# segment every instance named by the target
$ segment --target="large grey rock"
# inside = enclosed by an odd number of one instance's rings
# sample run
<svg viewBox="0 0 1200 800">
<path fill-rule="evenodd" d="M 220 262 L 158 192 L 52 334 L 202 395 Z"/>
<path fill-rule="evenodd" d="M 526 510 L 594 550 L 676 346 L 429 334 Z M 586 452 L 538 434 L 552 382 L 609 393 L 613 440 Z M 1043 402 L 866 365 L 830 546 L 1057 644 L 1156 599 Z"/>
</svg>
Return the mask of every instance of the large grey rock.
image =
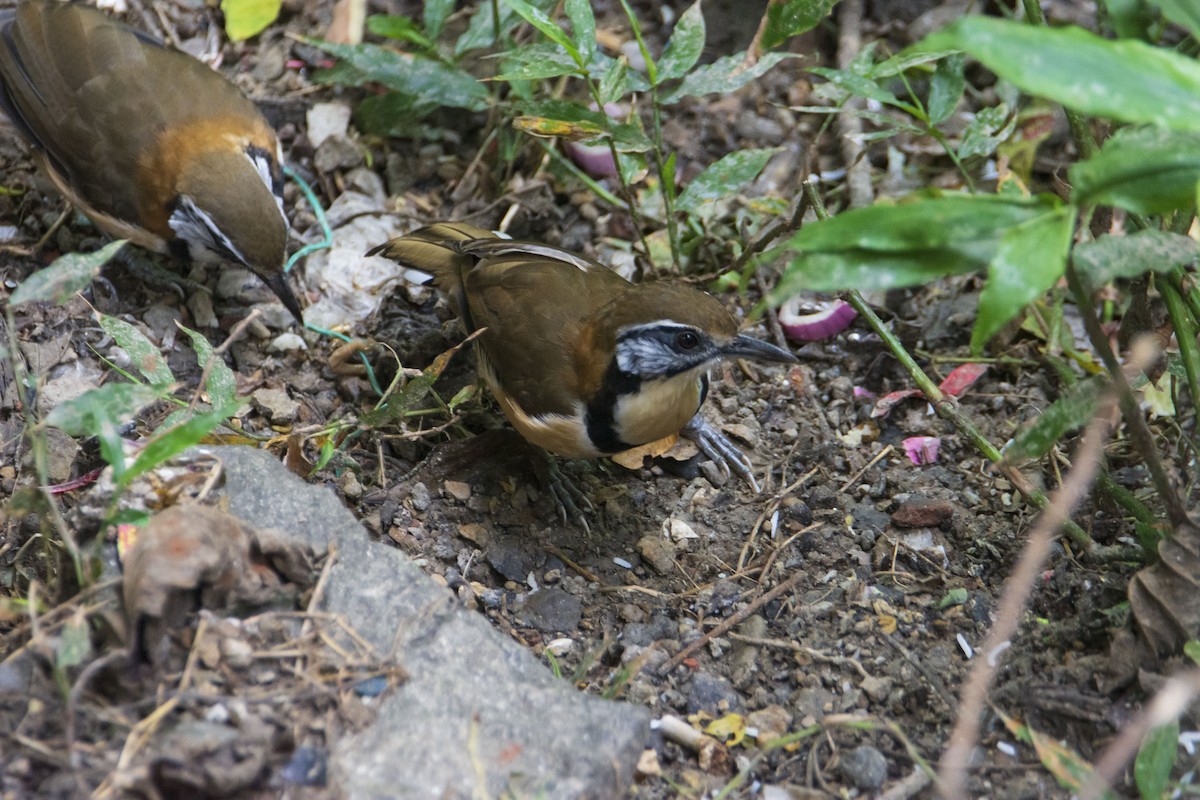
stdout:
<svg viewBox="0 0 1200 800">
<path fill-rule="evenodd" d="M 255 526 L 279 528 L 303 539 L 321 553 L 332 541 L 338 550 L 322 602 L 322 610 L 340 614 L 380 653 L 396 659 L 410 677 L 383 700 L 373 724 L 333 744 L 329 783 L 349 798 L 462 798 L 503 796 L 559 798 L 605 798 L 623 796 L 649 732 L 647 710 L 579 694 L 544 669 L 530 653 L 495 631 L 479 614 L 465 610 L 450 591 L 429 579 L 398 550 L 370 540 L 367 533 L 331 492 L 307 485 L 264 452 L 242 447 L 204 448 L 222 460 L 226 476 L 224 490 L 232 513 Z"/>
</svg>

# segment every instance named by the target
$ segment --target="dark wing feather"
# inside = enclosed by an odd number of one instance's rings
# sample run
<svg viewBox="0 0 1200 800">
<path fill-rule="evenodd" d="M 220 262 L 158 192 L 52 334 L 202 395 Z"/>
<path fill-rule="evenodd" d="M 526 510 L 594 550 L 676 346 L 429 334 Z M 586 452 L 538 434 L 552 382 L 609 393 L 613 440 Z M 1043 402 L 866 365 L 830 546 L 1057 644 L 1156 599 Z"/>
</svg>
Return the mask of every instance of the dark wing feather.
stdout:
<svg viewBox="0 0 1200 800">
<path fill-rule="evenodd" d="M 412 268 L 430 272 L 468 331 L 487 328 L 477 342 L 483 358 L 504 368 L 494 376 L 502 392 L 513 398 L 528 415 L 552 414 L 573 415 L 580 385 L 593 381 L 594 365 L 581 363 L 574 341 L 591 319 L 632 285 L 600 263 L 552 246 L 504 239 L 490 232 L 463 223 L 443 223 L 424 228 L 374 249 L 370 254 L 382 254 Z M 593 354 L 606 363 L 612 352 Z"/>
<path fill-rule="evenodd" d="M 583 380 L 581 372 L 591 372 L 590 364 L 581 364 L 575 342 L 590 318 L 631 285 L 612 271 L 592 261 L 595 267 L 583 270 L 572 260 L 559 257 L 560 249 L 548 257 L 542 247 L 528 250 L 510 242 L 505 254 L 485 257 L 466 276 L 466 291 L 475 325 L 489 328 L 479 342 L 494 362 L 505 365 L 502 374 L 496 375 L 503 388 L 530 416 L 551 413 L 570 415 L 575 413 L 574 403 Z M 610 352 L 589 354 L 606 362 L 612 356 Z"/>
</svg>

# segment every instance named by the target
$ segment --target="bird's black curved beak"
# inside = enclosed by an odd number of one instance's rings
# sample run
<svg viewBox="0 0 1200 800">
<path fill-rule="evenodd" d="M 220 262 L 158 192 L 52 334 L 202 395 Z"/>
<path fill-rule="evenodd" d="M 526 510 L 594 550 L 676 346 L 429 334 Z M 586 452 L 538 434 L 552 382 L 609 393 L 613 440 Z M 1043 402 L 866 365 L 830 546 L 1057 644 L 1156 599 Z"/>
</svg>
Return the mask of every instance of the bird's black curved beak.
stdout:
<svg viewBox="0 0 1200 800">
<path fill-rule="evenodd" d="M 792 363 L 799 360 L 796 356 L 784 349 L 764 341 L 745 335 L 739 335 L 721 348 L 722 355 L 728 358 L 747 358 L 764 361 L 770 361 Z"/>
<path fill-rule="evenodd" d="M 285 274 L 282 270 L 268 274 L 260 274 L 260 277 L 264 282 L 277 296 L 301 327 L 305 326 L 301 308 L 290 286 L 287 282 Z"/>
</svg>

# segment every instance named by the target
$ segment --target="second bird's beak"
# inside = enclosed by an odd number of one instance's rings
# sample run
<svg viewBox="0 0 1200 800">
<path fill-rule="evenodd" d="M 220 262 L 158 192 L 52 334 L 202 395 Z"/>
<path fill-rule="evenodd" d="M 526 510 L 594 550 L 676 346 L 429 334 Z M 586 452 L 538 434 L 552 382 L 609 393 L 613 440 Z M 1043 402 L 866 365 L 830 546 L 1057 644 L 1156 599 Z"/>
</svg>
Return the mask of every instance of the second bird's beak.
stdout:
<svg viewBox="0 0 1200 800">
<path fill-rule="evenodd" d="M 788 351 L 767 342 L 745 335 L 739 335 L 721 348 L 722 355 L 728 358 L 747 358 L 764 361 L 786 362 L 790 363 L 799 361 L 797 357 Z"/>
<path fill-rule="evenodd" d="M 263 281 L 277 296 L 301 327 L 305 326 L 301 308 L 290 286 L 287 282 L 285 273 L 281 271 L 258 275 Z"/>
</svg>

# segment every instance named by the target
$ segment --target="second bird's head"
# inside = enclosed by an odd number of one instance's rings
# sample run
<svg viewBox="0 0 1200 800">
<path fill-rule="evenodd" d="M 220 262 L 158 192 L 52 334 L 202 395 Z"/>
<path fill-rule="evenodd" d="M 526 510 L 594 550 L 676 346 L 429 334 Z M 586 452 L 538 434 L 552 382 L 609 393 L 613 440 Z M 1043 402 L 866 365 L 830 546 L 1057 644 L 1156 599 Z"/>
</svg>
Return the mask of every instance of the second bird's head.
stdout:
<svg viewBox="0 0 1200 800">
<path fill-rule="evenodd" d="M 288 227 L 282 204 L 282 173 L 277 155 L 255 146 L 237 143 L 233 146 L 207 149 L 192 153 L 179 172 L 168 209 L 170 215 L 168 223 L 175 237 L 168 246 L 176 256 L 202 261 L 223 261 L 244 266 L 264 281 L 302 325 L 302 310 L 284 276 Z"/>
</svg>

